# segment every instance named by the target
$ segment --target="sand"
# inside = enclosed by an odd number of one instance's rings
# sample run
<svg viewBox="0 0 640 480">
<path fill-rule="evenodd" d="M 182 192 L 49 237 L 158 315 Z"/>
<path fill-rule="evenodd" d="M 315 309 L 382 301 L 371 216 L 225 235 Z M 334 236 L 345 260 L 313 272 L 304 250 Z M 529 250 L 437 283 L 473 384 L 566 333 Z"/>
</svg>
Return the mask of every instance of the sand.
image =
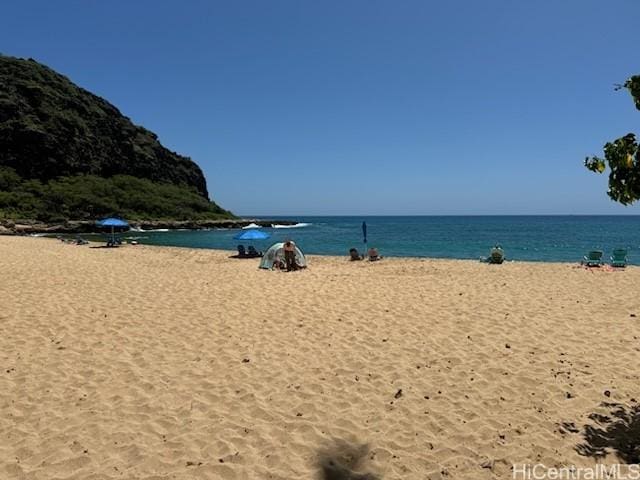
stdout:
<svg viewBox="0 0 640 480">
<path fill-rule="evenodd" d="M 512 464 L 542 463 L 548 466 L 593 466 L 597 458 L 578 453 L 593 412 L 607 413 L 604 401 L 633 408 L 640 395 L 640 267 L 617 271 L 585 269 L 576 265 L 514 262 L 493 266 L 477 262 L 422 259 L 385 259 L 379 262 L 348 262 L 344 258 L 310 257 L 308 270 L 290 273 L 257 270 L 258 261 L 228 258 L 231 252 L 139 246 L 106 249 L 67 245 L 52 239 L 0 237 L 0 479 L 316 479 L 322 454 L 343 442 L 368 448 L 360 469 L 386 479 L 465 479 L 512 478 Z M 610 464 L 620 461 L 614 451 L 600 461 Z"/>
</svg>

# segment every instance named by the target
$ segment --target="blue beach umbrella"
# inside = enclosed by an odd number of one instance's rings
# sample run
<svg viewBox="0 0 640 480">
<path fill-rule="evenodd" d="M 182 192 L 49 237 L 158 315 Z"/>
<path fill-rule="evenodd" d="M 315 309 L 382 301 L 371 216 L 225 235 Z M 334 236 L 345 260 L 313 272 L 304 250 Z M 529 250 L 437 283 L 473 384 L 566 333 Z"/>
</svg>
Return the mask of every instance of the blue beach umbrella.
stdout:
<svg viewBox="0 0 640 480">
<path fill-rule="evenodd" d="M 111 217 L 109 218 L 103 219 L 96 222 L 97 225 L 103 228 L 111 228 L 112 242 L 115 243 L 115 229 L 117 228 L 123 230 L 128 230 L 129 226 L 128 222 L 119 218 Z"/>
<path fill-rule="evenodd" d="M 129 226 L 128 222 L 122 219 L 118 218 L 110 217 L 112 218 L 107 218 L 96 222 L 99 226 L 106 227 L 111 227 L 128 228 Z"/>
<path fill-rule="evenodd" d="M 258 230 L 250 229 L 252 230 L 247 230 L 238 234 L 234 236 L 234 239 L 241 240 L 261 240 L 269 238 L 271 235 L 262 231 Z"/>
</svg>

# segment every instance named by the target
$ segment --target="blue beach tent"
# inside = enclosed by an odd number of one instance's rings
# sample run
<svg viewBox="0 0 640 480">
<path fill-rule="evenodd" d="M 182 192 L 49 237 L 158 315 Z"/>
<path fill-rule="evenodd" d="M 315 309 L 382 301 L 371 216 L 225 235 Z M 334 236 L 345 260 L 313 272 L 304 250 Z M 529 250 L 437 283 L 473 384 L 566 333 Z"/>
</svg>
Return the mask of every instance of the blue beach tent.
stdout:
<svg viewBox="0 0 640 480">
<path fill-rule="evenodd" d="M 274 263 L 278 262 L 285 263 L 284 246 L 284 242 L 279 242 L 272 245 L 264 254 L 260 263 L 259 268 L 264 269 L 272 270 L 274 266 Z M 295 249 L 295 263 L 301 267 L 306 267 L 307 265 L 306 259 L 303 253 L 296 244 Z"/>
</svg>

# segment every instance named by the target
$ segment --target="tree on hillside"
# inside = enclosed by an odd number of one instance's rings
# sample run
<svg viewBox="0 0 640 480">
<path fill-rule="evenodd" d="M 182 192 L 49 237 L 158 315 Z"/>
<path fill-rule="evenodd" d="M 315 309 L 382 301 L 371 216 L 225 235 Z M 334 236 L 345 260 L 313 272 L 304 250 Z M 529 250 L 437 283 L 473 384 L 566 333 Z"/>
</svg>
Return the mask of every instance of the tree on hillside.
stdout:
<svg viewBox="0 0 640 480">
<path fill-rule="evenodd" d="M 608 195 L 614 200 L 624 205 L 628 205 L 640 199 L 640 147 L 633 132 L 610 142 L 606 143 L 604 147 L 604 159 L 599 157 L 586 157 L 585 166 L 592 172 L 603 173 L 608 166 L 610 170 Z M 640 75 L 630 77 L 623 85 L 617 85 L 616 90 L 624 88 L 629 90 L 634 100 L 636 108 L 640 111 Z"/>
</svg>

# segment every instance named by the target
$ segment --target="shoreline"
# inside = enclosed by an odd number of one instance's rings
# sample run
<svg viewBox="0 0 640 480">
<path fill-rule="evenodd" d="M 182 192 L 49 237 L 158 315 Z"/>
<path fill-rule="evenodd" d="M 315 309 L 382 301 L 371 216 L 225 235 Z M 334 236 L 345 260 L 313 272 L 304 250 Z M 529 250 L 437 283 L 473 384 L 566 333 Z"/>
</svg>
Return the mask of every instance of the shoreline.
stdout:
<svg viewBox="0 0 640 480">
<path fill-rule="evenodd" d="M 468 258 L 454 258 L 419 256 L 395 256 L 385 255 L 382 260 L 375 262 L 371 262 L 367 260 L 355 261 L 350 261 L 347 253 L 343 256 L 328 254 L 308 254 L 302 251 L 306 258 L 312 258 L 330 259 L 351 264 L 378 264 L 386 260 L 397 261 L 407 260 L 418 261 L 466 262 L 482 264 L 486 265 L 491 268 L 499 268 L 502 266 L 510 264 L 532 264 L 565 265 L 574 265 L 578 267 L 582 267 L 579 260 L 573 261 L 521 260 L 523 259 L 506 259 L 502 265 L 491 265 L 478 259 Z M 150 247 L 156 249 L 172 249 L 202 251 L 210 251 L 220 253 L 230 254 L 230 258 L 237 259 L 231 256 L 237 253 L 237 250 L 232 248 L 228 249 L 189 246 L 167 245 L 163 245 L 148 243 L 139 243 L 134 245 L 126 244 L 124 246 L 135 248 L 144 247 Z M 627 269 L 639 267 L 639 266 L 628 262 L 627 267 L 611 269 L 610 265 L 606 263 L 599 267 L 591 267 L 590 269 L 596 271 L 617 271 L 621 272 Z M 60 241 L 57 237 L 46 235 L 6 235 L 9 237 L 14 237 L 31 238 L 35 239 L 42 238 Z M 92 239 L 87 239 L 91 243 L 105 243 L 104 240 L 96 241 Z M 236 260 L 256 260 L 261 257 L 254 258 L 240 258 Z M 143 232 L 131 232 L 134 233 L 145 233 Z"/>
<path fill-rule="evenodd" d="M 213 228 L 240 228 L 245 227 L 253 223 L 265 227 L 269 227 L 273 224 L 294 225 L 296 221 L 286 220 L 254 219 L 239 218 L 237 219 L 202 220 L 173 221 L 169 220 L 143 220 L 137 221 L 133 220 L 128 223 L 133 227 L 151 231 L 156 229 L 181 230 L 191 230 L 195 231 Z M 96 222 L 83 220 L 54 223 L 47 223 L 34 220 L 16 220 L 0 219 L 0 235 L 28 235 L 41 233 L 50 234 L 79 234 L 102 233 L 101 229 L 96 226 Z"/>
</svg>

